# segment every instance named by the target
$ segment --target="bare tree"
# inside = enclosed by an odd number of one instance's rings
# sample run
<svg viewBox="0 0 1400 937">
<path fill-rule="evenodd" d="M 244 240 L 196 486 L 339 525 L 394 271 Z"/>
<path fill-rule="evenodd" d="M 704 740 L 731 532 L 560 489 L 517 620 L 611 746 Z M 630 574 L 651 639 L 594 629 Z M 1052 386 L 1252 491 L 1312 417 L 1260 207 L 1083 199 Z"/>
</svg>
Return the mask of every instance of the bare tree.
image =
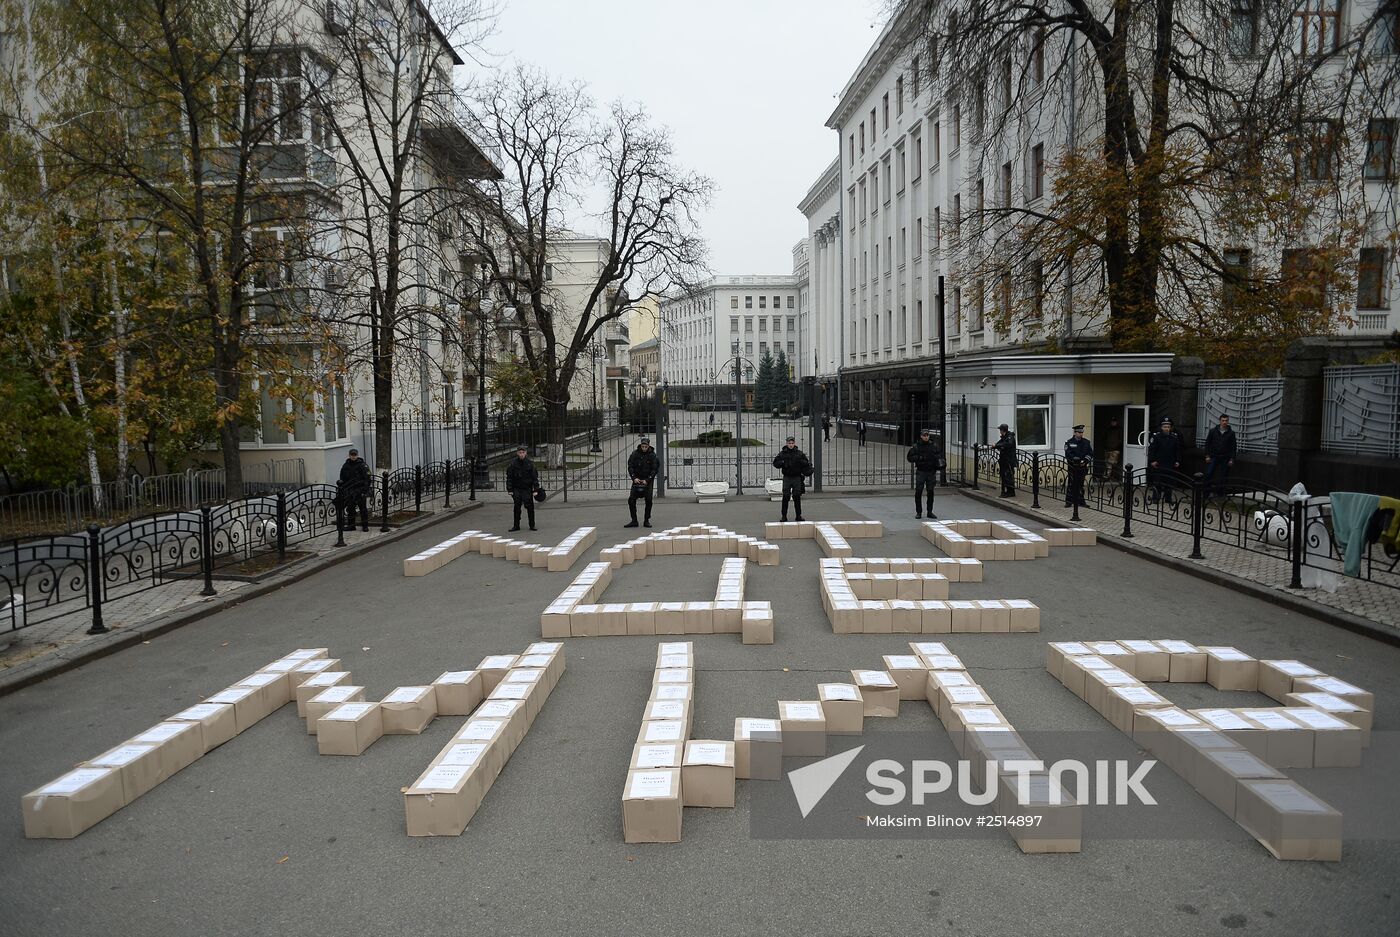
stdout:
<svg viewBox="0 0 1400 937">
<path fill-rule="evenodd" d="M 526 67 L 515 67 L 482 84 L 472 97 L 472 126 L 496 151 L 505 177 L 478 186 L 478 196 L 462 205 L 470 245 L 503 303 L 515 311 L 523 361 L 536 374 L 553 435 L 549 457 L 552 467 L 561 461 L 570 391 L 579 363 L 606 324 L 620 319 L 631 303 L 695 282 L 705 269 L 705 251 L 694 213 L 709 200 L 712 182 L 677 165 L 669 132 L 653 125 L 641 109 L 615 102 L 600 116 L 581 85 L 558 82 Z M 580 298 L 570 302 L 552 285 L 550 273 L 560 243 L 588 224 L 603 244 L 596 270 L 589 273 Z"/>
</svg>

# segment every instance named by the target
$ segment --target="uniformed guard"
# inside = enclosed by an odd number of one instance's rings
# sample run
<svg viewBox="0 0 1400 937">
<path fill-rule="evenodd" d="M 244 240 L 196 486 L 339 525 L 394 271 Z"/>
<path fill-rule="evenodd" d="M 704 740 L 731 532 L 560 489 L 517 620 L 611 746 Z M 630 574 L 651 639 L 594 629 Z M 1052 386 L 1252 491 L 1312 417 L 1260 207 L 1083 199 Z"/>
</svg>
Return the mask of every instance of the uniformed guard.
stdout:
<svg viewBox="0 0 1400 937">
<path fill-rule="evenodd" d="M 785 445 L 773 459 L 772 465 L 780 470 L 783 478 L 781 520 L 787 521 L 790 500 L 796 509 L 796 521 L 804 520 L 802 513 L 801 496 L 805 488 L 805 478 L 813 474 L 813 468 L 807 456 L 797 448 L 795 436 L 787 436 Z"/>
<path fill-rule="evenodd" d="M 1073 436 L 1064 444 L 1064 455 L 1068 468 L 1068 475 L 1065 507 L 1076 505 L 1087 508 L 1084 498 L 1084 486 L 1085 478 L 1093 463 L 1094 453 L 1092 443 L 1084 437 L 1085 424 L 1078 424 L 1073 427 Z"/>
<path fill-rule="evenodd" d="M 997 449 L 999 456 L 999 467 L 1001 491 L 1000 497 L 1007 498 L 1015 497 L 1015 474 L 1017 462 L 1017 454 L 1016 437 L 1007 424 L 1003 423 L 998 426 L 1000 434 L 998 441 L 992 444 L 992 448 Z"/>
<path fill-rule="evenodd" d="M 931 441 L 931 429 L 922 429 L 919 435 L 919 439 L 908 451 L 906 459 L 914 466 L 916 518 L 923 518 L 926 509 L 928 519 L 936 519 L 933 509 L 938 470 L 944 466 L 943 457 L 940 446 Z"/>
</svg>

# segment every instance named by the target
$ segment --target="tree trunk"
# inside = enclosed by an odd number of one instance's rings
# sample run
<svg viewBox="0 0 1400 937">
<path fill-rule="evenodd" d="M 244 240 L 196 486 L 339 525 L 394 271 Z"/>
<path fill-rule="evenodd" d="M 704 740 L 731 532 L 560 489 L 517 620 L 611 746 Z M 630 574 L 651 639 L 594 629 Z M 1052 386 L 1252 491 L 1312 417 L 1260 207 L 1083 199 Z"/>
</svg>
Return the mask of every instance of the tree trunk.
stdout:
<svg viewBox="0 0 1400 937">
<path fill-rule="evenodd" d="M 225 477 L 225 497 L 229 499 L 242 498 L 244 493 L 241 465 L 241 443 L 240 434 L 241 418 L 236 412 L 241 395 L 242 382 L 235 363 L 237 356 L 217 331 L 214 340 L 214 374 L 216 411 L 225 415 L 219 420 L 218 435 Z"/>
<path fill-rule="evenodd" d="M 567 421 L 568 403 L 567 394 L 550 393 L 546 405 L 547 435 L 546 468 L 559 469 L 564 466 L 564 456 L 568 431 Z"/>
<path fill-rule="evenodd" d="M 117 278 L 115 255 L 109 258 L 109 293 L 113 318 L 113 337 L 114 397 L 116 412 L 116 480 L 120 483 L 125 483 L 128 475 L 129 447 L 127 436 L 128 412 L 128 393 L 125 361 L 127 314 L 120 300 L 120 290 Z M 109 233 L 109 254 L 115 250 Z"/>
</svg>

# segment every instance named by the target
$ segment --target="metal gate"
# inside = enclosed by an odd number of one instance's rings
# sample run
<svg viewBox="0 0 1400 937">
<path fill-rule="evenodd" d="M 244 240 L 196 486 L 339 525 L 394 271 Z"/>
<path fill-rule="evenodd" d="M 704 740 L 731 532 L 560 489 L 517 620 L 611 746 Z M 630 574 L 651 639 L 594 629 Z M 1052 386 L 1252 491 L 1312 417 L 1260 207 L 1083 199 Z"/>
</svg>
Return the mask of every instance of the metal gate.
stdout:
<svg viewBox="0 0 1400 937">
<path fill-rule="evenodd" d="M 666 410 L 666 430 L 665 469 L 668 487 L 689 487 L 698 481 L 726 482 L 737 490 L 761 490 L 766 480 L 780 475 L 771 463 L 789 435 L 796 436 L 798 445 L 816 464 L 809 418 L 788 417 L 733 410 L 689 410 L 677 407 Z"/>
</svg>

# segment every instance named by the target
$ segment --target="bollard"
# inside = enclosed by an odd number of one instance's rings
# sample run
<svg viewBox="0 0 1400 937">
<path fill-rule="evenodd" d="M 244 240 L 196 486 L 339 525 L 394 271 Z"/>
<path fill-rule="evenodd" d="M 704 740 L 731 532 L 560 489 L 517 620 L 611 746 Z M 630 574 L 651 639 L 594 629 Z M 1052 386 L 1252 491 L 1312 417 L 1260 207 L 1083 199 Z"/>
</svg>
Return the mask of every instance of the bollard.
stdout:
<svg viewBox="0 0 1400 937">
<path fill-rule="evenodd" d="M 1124 524 L 1121 536 L 1128 539 L 1133 538 L 1131 527 L 1133 488 L 1133 469 L 1131 465 L 1125 465 L 1123 469 Z"/>
<path fill-rule="evenodd" d="M 94 523 L 87 527 L 88 536 L 87 553 L 90 602 L 92 609 L 92 623 L 86 634 L 93 635 L 106 633 L 110 630 L 103 624 L 102 599 L 102 585 L 103 587 L 100 527 Z"/>
<path fill-rule="evenodd" d="M 389 472 L 386 471 L 382 473 L 381 489 L 382 495 L 382 516 L 380 532 L 385 533 L 390 530 L 388 519 L 389 506 L 390 502 L 389 483 Z"/>
<path fill-rule="evenodd" d="M 1193 548 L 1189 558 L 1194 559 L 1204 559 L 1201 550 L 1201 542 L 1203 531 L 1203 498 L 1202 473 L 1196 473 L 1192 479 L 1191 499 L 1193 515 L 1192 533 L 1193 539 Z"/>
<path fill-rule="evenodd" d="M 980 468 L 978 454 L 979 447 L 975 442 L 972 447 L 973 455 L 973 477 L 971 486 L 973 490 L 979 490 L 979 476 Z"/>
<path fill-rule="evenodd" d="M 213 564 L 212 510 L 208 505 L 200 508 L 201 516 L 201 565 L 204 582 L 201 596 L 211 596 L 216 594 L 212 581 Z"/>
<path fill-rule="evenodd" d="M 470 462 L 469 501 L 476 501 L 477 461 L 475 457 L 472 457 Z"/>
<path fill-rule="evenodd" d="M 1305 540 L 1304 527 L 1306 512 L 1303 501 L 1297 499 L 1291 506 L 1290 512 L 1291 516 L 1290 545 L 1291 555 L 1291 575 L 1290 588 L 1302 589 L 1301 574 L 1303 549 Z"/>
<path fill-rule="evenodd" d="M 1036 509 L 1040 508 L 1039 498 L 1040 482 L 1040 463 L 1038 451 L 1033 451 L 1032 456 L 1032 488 L 1033 502 L 1032 507 Z"/>
<path fill-rule="evenodd" d="M 276 541 L 279 564 L 285 562 L 286 544 L 286 497 L 284 492 L 279 491 L 276 496 Z"/>
<path fill-rule="evenodd" d="M 336 512 L 336 527 L 337 539 L 335 544 L 336 548 L 345 546 L 343 521 L 345 512 L 345 506 L 343 502 L 340 489 L 341 485 L 337 481 L 336 486 L 337 493 L 335 498 Z"/>
<path fill-rule="evenodd" d="M 415 513 L 421 513 L 422 505 L 422 466 L 415 464 L 414 470 Z"/>
<path fill-rule="evenodd" d="M 446 463 L 444 474 L 444 508 L 450 508 L 451 482 L 452 460 L 448 459 Z"/>
</svg>

